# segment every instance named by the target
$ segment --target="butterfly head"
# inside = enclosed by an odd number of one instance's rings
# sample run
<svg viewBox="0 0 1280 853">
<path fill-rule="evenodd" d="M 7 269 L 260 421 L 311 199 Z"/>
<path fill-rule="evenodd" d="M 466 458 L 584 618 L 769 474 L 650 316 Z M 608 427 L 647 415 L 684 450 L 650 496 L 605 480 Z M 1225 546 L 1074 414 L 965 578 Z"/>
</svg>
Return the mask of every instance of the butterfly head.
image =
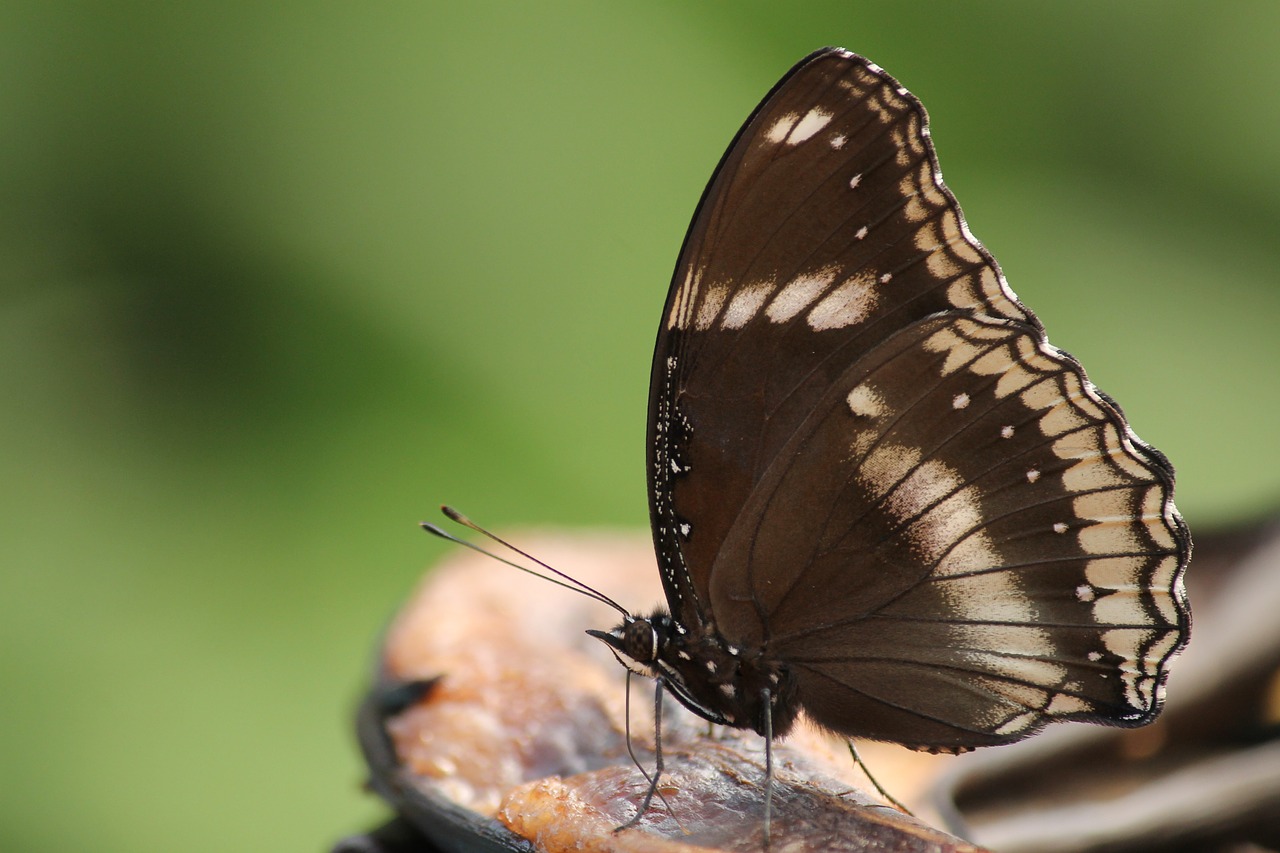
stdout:
<svg viewBox="0 0 1280 853">
<path fill-rule="evenodd" d="M 617 659 L 631 672 L 648 677 L 660 676 L 661 672 L 658 662 L 663 656 L 674 635 L 684 633 L 684 629 L 677 625 L 668 614 L 660 610 L 650 617 L 640 618 L 627 615 L 622 623 L 609 631 L 587 630 L 588 634 L 604 642 Z"/>
</svg>

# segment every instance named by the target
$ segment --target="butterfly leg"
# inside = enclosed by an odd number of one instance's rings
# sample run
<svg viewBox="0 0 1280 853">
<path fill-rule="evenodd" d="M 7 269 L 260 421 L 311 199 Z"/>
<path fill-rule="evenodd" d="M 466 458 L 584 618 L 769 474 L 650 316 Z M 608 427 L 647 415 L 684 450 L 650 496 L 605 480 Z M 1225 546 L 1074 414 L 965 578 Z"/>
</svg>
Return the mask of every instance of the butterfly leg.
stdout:
<svg viewBox="0 0 1280 853">
<path fill-rule="evenodd" d="M 764 836 L 764 845 L 767 850 L 770 844 L 771 826 L 771 814 L 773 787 L 772 734 L 771 691 L 766 687 L 761 693 L 762 704 L 764 711 L 765 762 L 766 766 L 765 785 Z"/>
<path fill-rule="evenodd" d="M 914 817 L 914 813 L 900 801 L 889 793 L 875 777 L 860 756 L 852 740 L 848 740 L 847 745 L 854 763 L 863 773 L 883 799 L 901 812 Z"/>
<path fill-rule="evenodd" d="M 638 769 L 648 782 L 649 786 L 636 815 L 629 821 L 615 828 L 615 833 L 636 825 L 648 811 L 655 794 L 666 804 L 670 813 L 671 806 L 657 789 L 664 767 L 661 743 L 661 732 L 663 685 L 662 679 L 655 679 L 655 702 L 654 706 L 655 742 L 655 772 L 651 777 L 637 758 L 632 748 L 629 729 L 629 689 L 627 695 L 627 734 L 626 741 L 629 754 Z M 628 687 L 630 679 L 630 673 L 628 673 Z"/>
</svg>

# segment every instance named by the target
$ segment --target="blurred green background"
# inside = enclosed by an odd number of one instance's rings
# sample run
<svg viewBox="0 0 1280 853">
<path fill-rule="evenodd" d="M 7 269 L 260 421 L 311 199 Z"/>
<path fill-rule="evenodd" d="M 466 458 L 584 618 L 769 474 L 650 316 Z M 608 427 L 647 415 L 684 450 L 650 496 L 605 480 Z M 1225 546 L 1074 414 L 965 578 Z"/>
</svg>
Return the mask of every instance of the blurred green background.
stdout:
<svg viewBox="0 0 1280 853">
<path fill-rule="evenodd" d="M 705 180 L 739 124 L 781 74 L 813 48 L 836 43 L 869 55 L 925 100 L 949 183 L 1019 293 L 1127 410 L 1136 429 L 1179 466 L 1179 503 L 1194 528 L 1258 514 L 1277 504 L 1276 424 L 1280 419 L 1280 172 L 1276 158 L 1280 127 L 1280 3 L 863 3 L 780 4 L 6 3 L 0 8 L 0 609 L 0 849 L 31 851 L 320 849 L 382 814 L 365 793 L 349 720 L 380 626 L 443 547 L 414 528 L 447 499 L 489 524 L 645 525 L 643 438 L 649 352 L 675 255 Z"/>
</svg>

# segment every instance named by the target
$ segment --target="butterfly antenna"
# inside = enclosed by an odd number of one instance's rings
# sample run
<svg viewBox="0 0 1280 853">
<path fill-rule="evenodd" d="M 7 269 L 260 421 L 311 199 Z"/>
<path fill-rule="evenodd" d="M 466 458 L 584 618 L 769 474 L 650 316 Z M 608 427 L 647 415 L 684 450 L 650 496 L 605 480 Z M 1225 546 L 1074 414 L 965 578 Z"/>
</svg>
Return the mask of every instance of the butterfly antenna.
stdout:
<svg viewBox="0 0 1280 853">
<path fill-rule="evenodd" d="M 905 805 L 887 791 L 875 777 L 860 756 L 853 742 L 849 740 L 847 745 L 854 763 L 862 772 L 871 783 L 881 797 L 898 810 L 910 816 L 915 817 L 914 813 Z"/>
<path fill-rule="evenodd" d="M 502 539 L 474 522 L 466 516 L 450 506 L 444 505 L 440 509 L 447 518 L 477 532 L 541 567 L 563 580 L 558 580 L 496 554 L 474 543 L 456 536 L 429 522 L 421 522 L 420 526 L 426 531 L 438 537 L 465 547 L 531 575 L 587 596 L 613 608 L 625 616 L 630 617 L 629 611 L 601 592 L 553 567 Z"/>
</svg>

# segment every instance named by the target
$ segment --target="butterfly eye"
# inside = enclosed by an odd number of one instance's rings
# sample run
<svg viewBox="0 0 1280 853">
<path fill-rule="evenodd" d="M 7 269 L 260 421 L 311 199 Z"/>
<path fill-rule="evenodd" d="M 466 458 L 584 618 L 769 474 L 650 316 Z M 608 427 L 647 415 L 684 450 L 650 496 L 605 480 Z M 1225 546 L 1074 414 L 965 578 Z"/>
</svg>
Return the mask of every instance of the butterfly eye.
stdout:
<svg viewBox="0 0 1280 853">
<path fill-rule="evenodd" d="M 633 659 L 642 663 L 650 663 L 658 659 L 660 648 L 659 634 L 648 619 L 636 619 L 627 624 L 624 630 L 623 641 L 625 653 Z"/>
</svg>

